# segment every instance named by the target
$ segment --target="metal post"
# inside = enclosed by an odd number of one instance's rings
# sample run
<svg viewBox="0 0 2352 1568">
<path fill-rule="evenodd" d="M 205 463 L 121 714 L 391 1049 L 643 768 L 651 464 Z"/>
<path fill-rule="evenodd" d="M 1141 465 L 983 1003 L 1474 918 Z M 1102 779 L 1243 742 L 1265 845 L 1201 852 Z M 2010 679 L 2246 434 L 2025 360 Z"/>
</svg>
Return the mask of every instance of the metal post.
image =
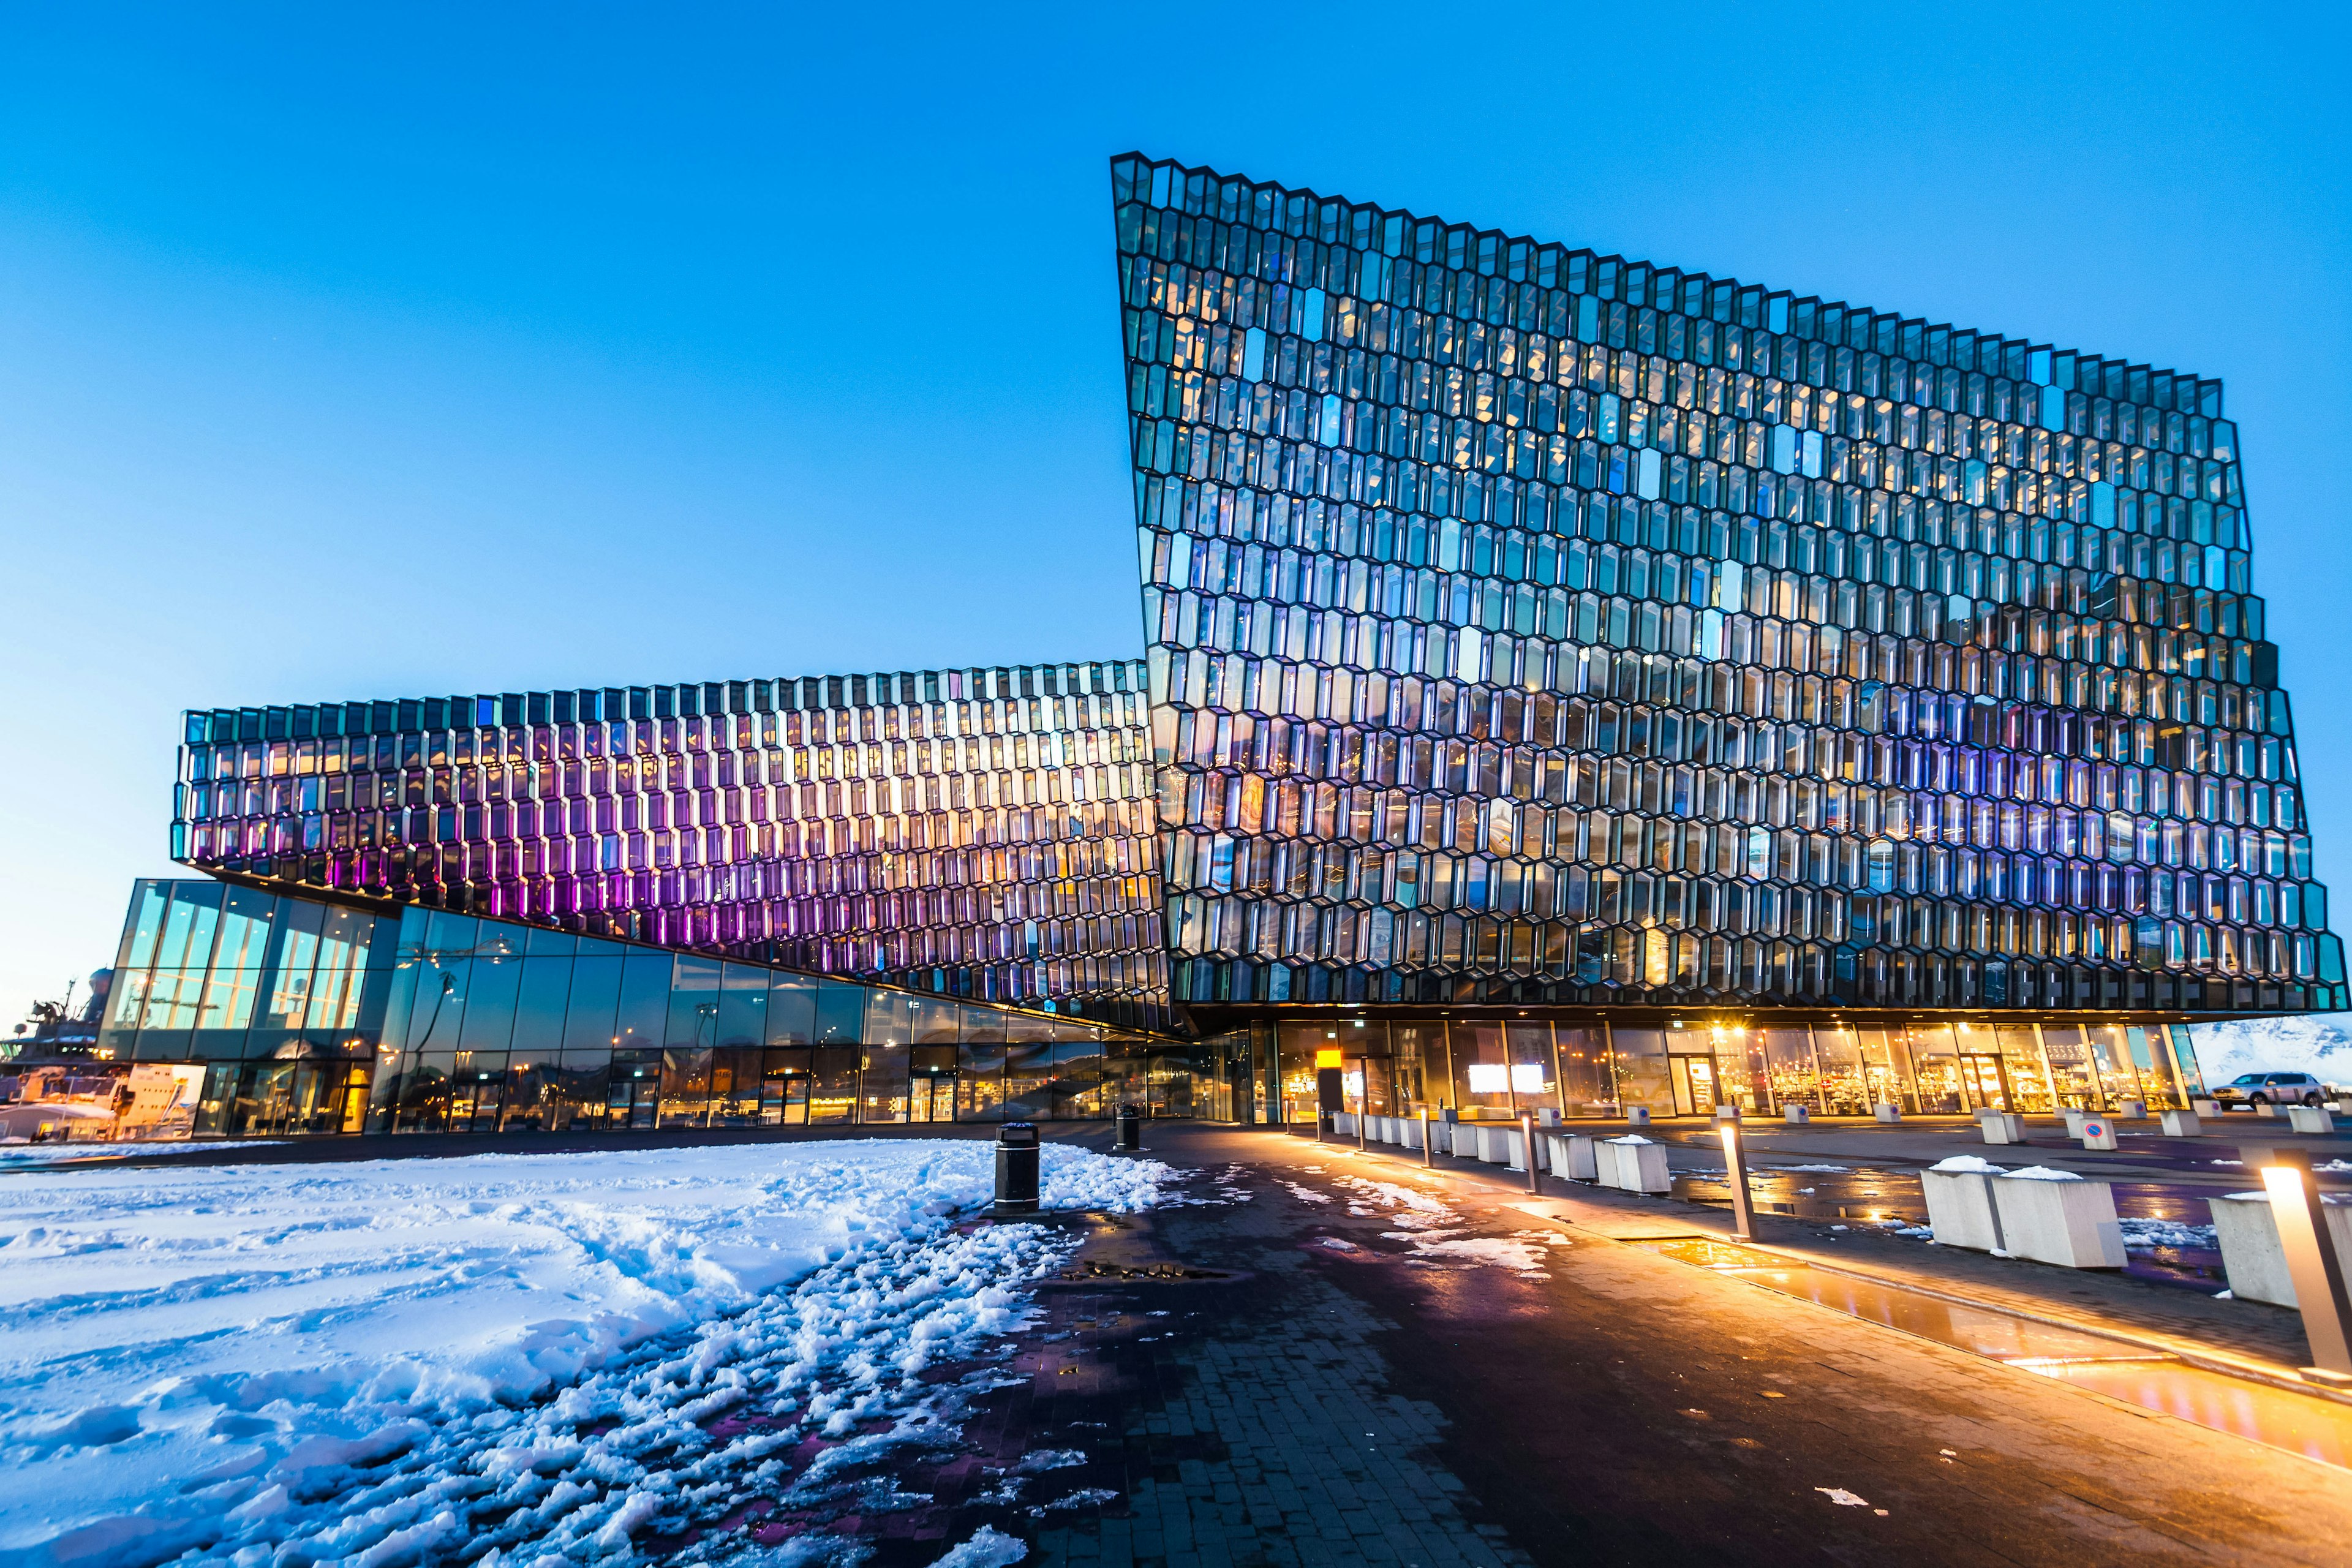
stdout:
<svg viewBox="0 0 2352 1568">
<path fill-rule="evenodd" d="M 1369 1058 L 1359 1058 L 1360 1081 L 1358 1121 L 1358 1142 L 1360 1152 L 1365 1151 L 1368 1146 L 1366 1124 L 1369 1119 Z"/>
<path fill-rule="evenodd" d="M 2343 1265 L 2333 1247 L 2320 1194 L 2313 1177 L 2309 1154 L 2304 1151 L 2274 1148 L 2258 1159 L 2257 1151 L 2246 1150 L 2249 1163 L 2259 1163 L 2315 1363 L 2305 1373 L 2330 1384 L 2352 1379 L 2352 1300 L 2348 1300 Z"/>
<path fill-rule="evenodd" d="M 1433 1168 L 1433 1152 L 1431 1141 L 1431 1122 L 1427 1105 L 1423 1101 L 1419 1113 L 1423 1140 L 1423 1163 L 1425 1168 Z"/>
<path fill-rule="evenodd" d="M 1726 1121 L 1717 1125 L 1727 1161 L 1727 1173 L 1731 1193 L 1734 1224 L 1732 1237 L 1735 1241 L 1751 1241 L 1755 1235 L 1755 1222 L 1740 1125 L 1737 1121 Z"/>
<path fill-rule="evenodd" d="M 1532 1111 L 1527 1111 L 1520 1116 L 1528 1189 L 1530 1194 L 1539 1194 L 1537 1148 L 1534 1140 L 1534 1119 Z"/>
</svg>

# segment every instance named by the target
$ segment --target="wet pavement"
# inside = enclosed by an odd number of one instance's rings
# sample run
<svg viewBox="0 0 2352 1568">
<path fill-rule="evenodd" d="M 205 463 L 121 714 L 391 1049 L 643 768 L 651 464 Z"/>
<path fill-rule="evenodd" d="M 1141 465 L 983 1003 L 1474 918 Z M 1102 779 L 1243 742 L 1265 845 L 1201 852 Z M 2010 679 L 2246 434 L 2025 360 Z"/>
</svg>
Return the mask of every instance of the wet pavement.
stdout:
<svg viewBox="0 0 2352 1568">
<path fill-rule="evenodd" d="M 2154 1359 L 2126 1350 L 2088 1358 L 2056 1321 L 2027 1326 L 2005 1363 L 1898 1319 L 1825 1300 L 1799 1276 L 1868 1299 L 1868 1286 L 1777 1259 L 1785 1288 L 1626 1239 L 1688 1235 L 1706 1211 L 1671 1202 L 1593 1208 L 1581 1193 L 1531 1200 L 1475 1170 L 1424 1172 L 1409 1161 L 1263 1131 L 1153 1126 L 1152 1154 L 1197 1172 L 1182 1202 L 1127 1221 L 1097 1220 L 1066 1275 L 1042 1290 L 1043 1320 L 1019 1339 L 1000 1385 L 975 1396 L 962 1430 L 963 1458 L 896 1483 L 926 1501 L 868 1531 L 878 1568 L 925 1562 L 983 1523 L 1032 1542 L 1034 1562 L 1130 1565 L 1346 1563 L 2037 1563 L 2341 1562 L 2352 1532 L 2352 1489 L 2345 1471 L 2152 1409 L 2126 1385 Z"/>
</svg>

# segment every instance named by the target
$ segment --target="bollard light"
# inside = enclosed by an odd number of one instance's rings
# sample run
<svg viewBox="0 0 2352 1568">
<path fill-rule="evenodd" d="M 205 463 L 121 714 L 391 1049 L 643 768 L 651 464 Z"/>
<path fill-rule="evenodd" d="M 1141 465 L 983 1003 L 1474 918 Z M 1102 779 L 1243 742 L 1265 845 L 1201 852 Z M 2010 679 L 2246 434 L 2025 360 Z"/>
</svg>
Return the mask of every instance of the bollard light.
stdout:
<svg viewBox="0 0 2352 1568">
<path fill-rule="evenodd" d="M 1731 1193 L 1734 1220 L 1732 1237 L 1735 1241 L 1749 1241 L 1754 1238 L 1755 1224 L 1740 1127 L 1738 1121 L 1725 1121 L 1717 1125 L 1727 1161 L 1727 1174 Z"/>
<path fill-rule="evenodd" d="M 1539 1194 L 1540 1190 L 1538 1173 L 1537 1152 L 1534 1137 L 1534 1118 L 1532 1111 L 1522 1113 L 1521 1123 L 1528 1189 L 1530 1194 Z"/>
<path fill-rule="evenodd" d="M 1423 1137 L 1422 1143 L 1424 1168 L 1433 1168 L 1433 1152 L 1431 1141 L 1431 1121 L 1427 1105 L 1423 1101 L 1419 1113 Z"/>
<path fill-rule="evenodd" d="M 2332 1384 L 2352 1383 L 2352 1300 L 2348 1300 L 2343 1262 L 2336 1254 L 2307 1152 L 2272 1148 L 2261 1163 L 2261 1173 L 2270 1203 L 2315 1364 L 2304 1370 L 2306 1377 Z"/>
</svg>

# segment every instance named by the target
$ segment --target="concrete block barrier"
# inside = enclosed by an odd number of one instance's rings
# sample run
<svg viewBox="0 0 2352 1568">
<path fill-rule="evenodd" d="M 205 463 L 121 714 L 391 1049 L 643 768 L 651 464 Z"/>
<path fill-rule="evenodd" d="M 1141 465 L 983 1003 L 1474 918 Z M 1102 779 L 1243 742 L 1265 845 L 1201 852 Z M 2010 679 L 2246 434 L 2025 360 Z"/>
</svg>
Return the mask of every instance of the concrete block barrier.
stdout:
<svg viewBox="0 0 2352 1568">
<path fill-rule="evenodd" d="M 2300 1134 L 2329 1134 L 2335 1131 L 2332 1113 L 2324 1106 L 2294 1105 L 2284 1108 L 2291 1131 Z"/>
<path fill-rule="evenodd" d="M 2093 1116 L 2084 1118 L 2080 1124 L 2080 1136 L 2085 1150 L 2116 1151 L 2119 1148 L 2116 1129 L 2113 1121 L 2105 1117 Z"/>
<path fill-rule="evenodd" d="M 2229 1285 L 2234 1297 L 2289 1308 L 2299 1306 L 2279 1236 L 2271 1200 L 2267 1192 L 2255 1191 L 2214 1197 L 2209 1202 Z M 2352 1264 L 2352 1194 L 2325 1194 L 2322 1198 L 2328 1238 L 2340 1260 Z"/>
<path fill-rule="evenodd" d="M 1664 1146 L 1634 1134 L 1601 1142 L 1599 1163 L 1601 1184 L 1631 1192 L 1661 1194 L 1670 1190 L 1670 1179 Z"/>
<path fill-rule="evenodd" d="M 2218 1119 L 2221 1117 L 2223 1113 L 2218 1101 L 2208 1098 L 2192 1098 L 2190 1109 L 2200 1117 Z"/>
<path fill-rule="evenodd" d="M 2138 1100 L 2126 1100 L 2122 1101 L 2117 1115 L 2118 1120 L 2143 1121 L 2148 1118 L 2146 1101 Z"/>
<path fill-rule="evenodd" d="M 1877 1121 L 1888 1123 L 1901 1122 L 1903 1113 L 1899 1106 L 1891 1102 L 1880 1102 L 1874 1106 L 1874 1112 Z"/>
<path fill-rule="evenodd" d="M 1452 1139 L 1449 1152 L 1457 1158 L 1478 1158 L 1478 1129 L 1475 1124 L 1457 1123 L 1451 1128 Z"/>
<path fill-rule="evenodd" d="M 1476 1156 L 1482 1163 L 1508 1163 L 1511 1156 L 1510 1145 L 1516 1131 L 1506 1126 L 1481 1124 L 1476 1130 Z"/>
<path fill-rule="evenodd" d="M 2165 1135 L 2177 1137 L 2200 1135 L 2201 1123 L 2198 1113 L 2192 1110 L 2168 1110 L 2162 1112 L 2160 1118 L 2161 1130 Z"/>
<path fill-rule="evenodd" d="M 2025 1142 L 2025 1129 L 2022 1116 L 2013 1112 L 1980 1111 L 1978 1116 L 1984 1142 L 1989 1144 L 2017 1144 Z"/>
<path fill-rule="evenodd" d="M 1550 1144 L 1549 1161 L 1552 1173 L 1564 1178 L 1589 1181 L 1597 1181 L 1596 1140 L 1587 1134 L 1556 1134 L 1546 1141 Z"/>
<path fill-rule="evenodd" d="M 1625 1112 L 1626 1120 L 1630 1125 L 1637 1127 L 1649 1125 L 1651 1121 L 1651 1110 L 1645 1106 L 1629 1107 Z"/>
<path fill-rule="evenodd" d="M 1990 1181 L 2004 1173 L 2005 1168 L 1971 1155 L 1955 1156 L 1922 1172 L 1920 1178 L 1934 1238 L 1938 1244 L 1987 1251 L 2004 1249 Z"/>
<path fill-rule="evenodd" d="M 1400 1126 L 1399 1144 L 1403 1148 L 1417 1151 L 1423 1148 L 1422 1124 L 1418 1117 L 1398 1119 Z"/>
<path fill-rule="evenodd" d="M 2084 1122 L 2093 1113 L 2079 1109 L 2068 1108 L 2062 1111 L 2070 1141 L 2079 1141 L 2083 1136 L 2083 1127 Z"/>
<path fill-rule="evenodd" d="M 1783 1121 L 1786 1125 L 1804 1125 L 1810 1122 L 1810 1109 L 1802 1105 L 1790 1105 L 1783 1108 Z"/>
<path fill-rule="evenodd" d="M 2126 1262 L 2110 1184 L 2036 1167 L 1995 1177 L 1991 1184 L 2006 1248 L 2013 1256 L 2068 1268 L 2120 1269 Z"/>
</svg>

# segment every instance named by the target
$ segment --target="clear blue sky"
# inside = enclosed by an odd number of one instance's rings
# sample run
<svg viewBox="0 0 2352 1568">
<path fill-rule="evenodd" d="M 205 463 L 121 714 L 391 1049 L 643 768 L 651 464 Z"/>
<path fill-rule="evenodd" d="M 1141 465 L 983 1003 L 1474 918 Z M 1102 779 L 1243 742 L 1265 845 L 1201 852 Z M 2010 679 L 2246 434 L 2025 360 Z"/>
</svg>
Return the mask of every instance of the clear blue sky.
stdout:
<svg viewBox="0 0 2352 1568">
<path fill-rule="evenodd" d="M 0 5 L 0 481 L 7 739 L 0 779 L 0 1011 L 110 960 L 131 877 L 163 873 L 175 716 L 183 707 L 1076 658 L 1129 651 L 1138 637 L 1106 158 L 1129 147 L 1465 221 L 2221 377 L 2244 430 L 2257 568 L 2294 692 L 2324 872 L 2352 867 L 2352 710 L 2344 695 L 2352 570 L 2339 531 L 2352 382 L 2346 27 L 2340 11 L 2166 6 L 1974 8 L 1168 6 L 1000 14 L 982 7 Z"/>
</svg>

